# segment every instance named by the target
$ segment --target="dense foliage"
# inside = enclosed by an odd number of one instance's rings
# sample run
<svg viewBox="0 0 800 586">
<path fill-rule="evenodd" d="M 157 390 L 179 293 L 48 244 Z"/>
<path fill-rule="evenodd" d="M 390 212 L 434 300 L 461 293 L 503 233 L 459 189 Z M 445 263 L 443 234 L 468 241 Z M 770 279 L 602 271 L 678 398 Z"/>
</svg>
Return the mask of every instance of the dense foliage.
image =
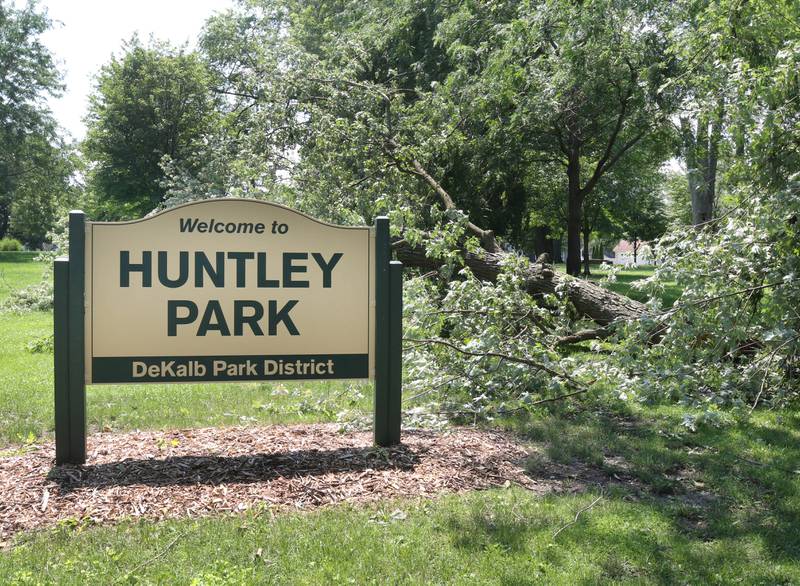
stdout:
<svg viewBox="0 0 800 586">
<path fill-rule="evenodd" d="M 42 244 L 47 231 L 54 220 L 58 206 L 70 191 L 69 179 L 74 167 L 67 145 L 57 135 L 57 129 L 44 100 L 47 95 L 57 95 L 61 89 L 60 77 L 49 51 L 39 38 L 51 26 L 47 15 L 31 2 L 20 8 L 5 0 L 0 3 L 0 238 L 10 234 L 29 246 L 36 247 Z"/>
<path fill-rule="evenodd" d="M 124 45 L 122 57 L 114 57 L 99 73 L 87 118 L 88 134 L 82 146 L 89 165 L 88 186 L 94 217 L 114 219 L 136 218 L 146 214 L 161 203 L 164 195 L 162 161 L 175 159 L 188 160 L 199 150 L 202 139 L 212 124 L 215 110 L 215 99 L 211 93 L 212 77 L 205 63 L 196 54 L 155 42 L 146 47 L 135 37 Z"/>
</svg>

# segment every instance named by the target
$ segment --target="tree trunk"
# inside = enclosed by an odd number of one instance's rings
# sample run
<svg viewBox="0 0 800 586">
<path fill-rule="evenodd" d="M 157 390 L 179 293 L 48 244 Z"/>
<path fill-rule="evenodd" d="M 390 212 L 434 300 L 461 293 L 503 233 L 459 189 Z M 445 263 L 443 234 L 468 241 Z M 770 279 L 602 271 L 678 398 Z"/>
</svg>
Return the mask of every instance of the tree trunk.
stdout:
<svg viewBox="0 0 800 586">
<path fill-rule="evenodd" d="M 722 137 L 722 126 L 724 111 L 724 102 L 719 100 L 717 111 L 710 115 L 703 113 L 698 117 L 696 130 L 689 119 L 685 117 L 681 118 L 681 126 L 683 153 L 687 169 L 687 180 L 692 209 L 692 223 L 696 226 L 703 225 L 713 219 L 716 193 L 716 179 L 719 154 L 719 143 Z"/>
<path fill-rule="evenodd" d="M 579 276 L 581 272 L 581 222 L 580 213 L 575 213 L 570 209 L 567 222 L 567 248 L 566 269 L 567 273 L 573 276 Z M 570 200 L 570 208 L 579 207 L 579 204 Z"/>
<path fill-rule="evenodd" d="M 0 240 L 6 236 L 9 226 L 10 220 L 10 202 L 0 200 Z"/>
<path fill-rule="evenodd" d="M 701 116 L 699 120 L 694 148 L 696 152 L 695 157 L 696 162 L 692 172 L 695 177 L 695 189 L 692 199 L 693 221 L 694 226 L 704 224 L 713 218 L 713 199 L 709 197 L 709 186 L 707 182 L 709 174 L 709 143 L 708 120 L 706 116 Z"/>
<path fill-rule="evenodd" d="M 591 257 L 590 248 L 590 230 L 587 230 L 585 225 L 584 227 L 583 234 L 583 248 L 584 270 L 584 276 L 590 276 L 590 255 Z"/>
<path fill-rule="evenodd" d="M 720 102 L 720 111 L 715 114 L 711 122 L 710 134 L 708 139 L 707 156 L 704 181 L 705 191 L 703 199 L 703 204 L 705 212 L 708 217 L 707 222 L 713 218 L 716 199 L 716 186 L 717 170 L 719 154 L 719 143 L 721 139 L 722 114 L 721 110 L 722 106 Z"/>
<path fill-rule="evenodd" d="M 542 254 L 547 253 L 548 255 L 552 255 L 552 248 L 550 240 L 548 236 L 550 228 L 546 226 L 538 226 L 533 229 L 534 236 L 533 239 L 534 255 L 537 259 Z"/>
<path fill-rule="evenodd" d="M 608 290 L 590 281 L 581 279 L 568 279 L 565 290 L 568 297 L 579 313 L 602 325 L 607 325 L 613 322 L 640 318 L 646 309 L 644 305 L 627 297 Z M 538 263 L 529 263 L 524 289 L 532 295 L 554 294 L 558 286 L 565 283 L 565 277 L 555 272 L 551 266 Z M 504 258 L 510 253 L 500 252 L 485 252 L 479 255 L 471 253 L 463 253 L 464 262 L 478 278 L 486 281 L 495 282 L 502 269 Z M 428 258 L 421 247 L 412 247 L 401 240 L 394 243 L 397 259 L 403 262 L 406 266 L 420 268 L 424 270 L 437 270 L 443 264 L 440 260 Z"/>
<path fill-rule="evenodd" d="M 11 166 L 6 164 L 4 161 L 0 161 L 0 239 L 5 237 L 9 227 L 12 201 L 12 193 L 13 185 L 10 178 L 11 174 Z"/>
<path fill-rule="evenodd" d="M 571 152 L 567 169 L 568 181 L 567 237 L 567 258 L 566 267 L 567 273 L 573 276 L 580 276 L 581 268 L 581 230 L 583 211 L 583 196 L 580 184 L 580 151 L 575 147 Z"/>
<path fill-rule="evenodd" d="M 638 263 L 638 255 L 639 241 L 635 239 L 632 241 L 633 247 L 634 261 L 634 265 L 635 267 Z"/>
<path fill-rule="evenodd" d="M 561 238 L 551 239 L 552 247 L 552 257 L 553 263 L 563 263 L 562 248 L 562 242 Z"/>
</svg>

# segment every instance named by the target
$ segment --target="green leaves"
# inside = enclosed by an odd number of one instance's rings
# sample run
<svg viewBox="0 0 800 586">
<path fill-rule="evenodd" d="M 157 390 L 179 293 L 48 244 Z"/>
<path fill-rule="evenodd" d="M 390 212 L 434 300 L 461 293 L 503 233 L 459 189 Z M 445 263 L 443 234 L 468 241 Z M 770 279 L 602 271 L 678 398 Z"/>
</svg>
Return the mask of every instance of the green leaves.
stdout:
<svg viewBox="0 0 800 586">
<path fill-rule="evenodd" d="M 45 12 L 40 12 L 36 4 L 31 2 L 20 8 L 15 8 L 15 3 L 0 3 L 0 239 L 9 232 L 31 246 L 40 246 L 49 222 L 53 219 L 55 203 L 59 191 L 66 191 L 67 178 L 72 169 L 64 160 L 63 151 L 67 149 L 56 140 L 56 128 L 50 112 L 44 103 L 47 96 L 57 96 L 62 88 L 60 75 L 49 51 L 40 40 L 41 35 L 51 27 Z"/>
<path fill-rule="evenodd" d="M 162 203 L 166 190 L 161 182 L 164 177 L 162 161 L 188 168 L 199 165 L 195 157 L 203 149 L 203 141 L 213 129 L 217 119 L 217 98 L 210 92 L 214 82 L 212 74 L 199 55 L 156 42 L 146 47 L 135 37 L 124 46 L 122 57 L 114 57 L 98 74 L 96 91 L 90 99 L 90 108 L 87 118 L 88 132 L 83 146 L 84 154 L 92 164 L 88 179 L 88 188 L 96 201 L 95 218 L 120 219 L 141 217 Z"/>
</svg>

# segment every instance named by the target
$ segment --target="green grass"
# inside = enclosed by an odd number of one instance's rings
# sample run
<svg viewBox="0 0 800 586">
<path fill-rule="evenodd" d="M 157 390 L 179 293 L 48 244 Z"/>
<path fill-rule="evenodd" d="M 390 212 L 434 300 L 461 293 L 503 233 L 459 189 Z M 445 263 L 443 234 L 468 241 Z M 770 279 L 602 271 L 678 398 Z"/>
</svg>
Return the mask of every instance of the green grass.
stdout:
<svg viewBox="0 0 800 586">
<path fill-rule="evenodd" d="M 762 413 L 715 428 L 704 424 L 692 433 L 681 424 L 685 408 L 674 406 L 602 406 L 583 411 L 567 403 L 530 415 L 492 423 L 512 431 L 532 448 L 526 467 L 532 478 L 571 475 L 581 491 L 542 497 L 515 487 L 428 500 L 384 502 L 369 506 L 338 506 L 306 513 L 265 510 L 244 514 L 153 523 L 132 519 L 111 527 L 93 527 L 78 519 L 66 519 L 59 528 L 20 535 L 14 548 L 0 552 L 0 584 L 171 583 L 201 584 L 320 583 L 594 584 L 599 583 L 800 584 L 800 415 L 788 410 Z M 87 412 L 91 428 L 129 429 L 334 420 L 341 409 L 370 410 L 370 386 L 325 382 L 320 384 L 168 385 L 90 387 Z M 48 312 L 0 316 L 0 444 L 21 442 L 52 431 L 52 354 L 30 354 L 24 347 L 33 338 L 51 332 L 53 319 Z M 39 281 L 44 267 L 23 262 L 16 273 L 0 262 L 12 288 Z M 602 494 L 602 499 L 554 538 L 554 533 Z"/>
<path fill-rule="evenodd" d="M 34 260 L 41 253 L 37 251 L 0 251 L 0 263 L 28 263 Z"/>
<path fill-rule="evenodd" d="M 21 255 L 26 255 L 30 253 L 20 253 L 0 252 L 0 304 L 15 290 L 39 283 L 45 275 L 48 269 L 47 264 L 32 262 L 32 259 Z M 13 260 L 6 260 L 13 255 Z"/>
<path fill-rule="evenodd" d="M 157 429 L 250 424 L 291 423 L 334 421 L 337 413 L 347 410 L 367 412 L 371 407 L 371 384 L 358 382 L 322 381 L 313 384 L 298 383 L 189 384 L 185 385 L 167 384 L 90 386 L 87 390 L 87 421 L 90 431 L 105 430 L 117 431 L 148 428 Z M 29 342 L 52 332 L 52 313 L 33 312 L 18 315 L 0 313 L 0 379 L 4 383 L 0 393 L 0 447 L 53 433 L 53 356 L 49 353 L 32 353 L 26 349 Z"/>
<path fill-rule="evenodd" d="M 243 515 L 153 523 L 131 520 L 113 527 L 88 527 L 75 520 L 53 530 L 26 535 L 14 549 L 0 555 L 0 582 L 14 584 L 33 578 L 61 584 L 124 581 L 133 573 L 141 583 L 287 583 L 310 584 L 332 583 L 575 584 L 620 583 L 653 584 L 794 584 L 800 579 L 800 415 L 767 413 L 746 422 L 691 433 L 681 426 L 678 409 L 661 407 L 608 415 L 561 413 L 504 421 L 539 449 L 529 462 L 530 475 L 548 474 L 557 462 L 588 486 L 584 492 L 540 497 L 519 488 L 501 489 L 429 500 L 385 502 L 365 507 L 341 506 L 305 513 L 286 513 L 265 509 Z M 599 496 L 603 497 L 572 525 L 566 525 Z"/>
</svg>

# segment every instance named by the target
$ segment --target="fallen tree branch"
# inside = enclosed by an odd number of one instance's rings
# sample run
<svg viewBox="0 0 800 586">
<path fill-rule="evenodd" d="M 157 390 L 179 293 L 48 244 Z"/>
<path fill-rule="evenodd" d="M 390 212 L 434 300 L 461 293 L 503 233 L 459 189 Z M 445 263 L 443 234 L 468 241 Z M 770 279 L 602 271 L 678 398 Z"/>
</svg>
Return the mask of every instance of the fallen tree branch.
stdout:
<svg viewBox="0 0 800 586">
<path fill-rule="evenodd" d="M 603 326 L 619 321 L 626 321 L 640 318 L 645 314 L 646 308 L 644 304 L 604 288 L 594 282 L 570 277 L 555 272 L 552 266 L 542 263 L 530 262 L 526 270 L 524 290 L 533 296 L 554 295 L 558 289 L 563 290 L 577 311 Z M 486 252 L 478 253 L 462 251 L 463 264 L 469 268 L 476 277 L 485 281 L 496 282 L 510 253 L 502 252 Z M 412 246 L 405 241 L 397 239 L 393 246 L 397 258 L 408 267 L 420 268 L 425 271 L 438 270 L 445 264 L 439 259 L 429 257 L 422 246 Z"/>
<path fill-rule="evenodd" d="M 495 412 L 500 415 L 505 415 L 526 410 L 531 407 L 562 400 L 585 393 L 591 390 L 591 385 L 596 381 L 592 381 L 588 384 L 590 385 L 572 392 L 531 402 L 516 408 L 510 409 L 499 409 Z"/>
<path fill-rule="evenodd" d="M 443 187 L 425 168 L 417 158 L 410 158 L 411 169 L 407 165 L 396 156 L 400 146 L 393 138 L 388 138 L 386 142 L 388 155 L 394 162 L 399 171 L 422 178 L 433 190 L 438 196 L 445 210 L 456 210 L 458 207 L 451 196 Z M 481 228 L 469 220 L 467 226 L 468 231 L 479 238 L 482 247 L 489 252 L 501 252 L 502 250 L 496 241 L 494 231 Z"/>
<path fill-rule="evenodd" d="M 575 344 L 584 341 L 595 339 L 604 339 L 609 337 L 612 333 L 610 329 L 603 327 L 595 329 L 584 329 L 562 337 L 558 338 L 555 343 L 556 346 Z"/>
<path fill-rule="evenodd" d="M 125 581 L 130 577 L 143 568 L 150 565 L 155 561 L 162 557 L 180 540 L 189 532 L 187 530 L 180 533 L 155 555 L 149 559 L 139 564 L 118 579 L 113 583 L 117 584 Z"/>
<path fill-rule="evenodd" d="M 414 173 L 423 178 L 440 197 L 445 208 L 449 210 L 457 209 L 457 207 L 449 194 L 424 168 L 417 159 L 412 159 L 412 164 L 414 168 Z M 489 252 L 499 252 L 502 251 L 496 241 L 493 230 L 485 230 L 479 227 L 470 221 L 467 221 L 467 228 L 471 233 L 477 236 L 480 240 L 482 247 Z"/>
<path fill-rule="evenodd" d="M 783 280 L 760 285 L 736 290 L 677 305 L 672 307 L 657 314 L 647 315 L 643 317 L 654 317 L 670 315 L 679 311 L 695 306 L 710 303 L 714 301 L 747 293 L 751 293 L 770 288 L 776 287 L 794 282 L 797 279 L 787 280 Z"/>
<path fill-rule="evenodd" d="M 404 338 L 404 341 L 420 344 L 436 344 L 448 347 L 464 355 L 482 358 L 483 357 L 490 357 L 502 359 L 512 362 L 526 365 L 563 379 L 575 388 L 588 390 L 588 388 L 565 373 L 557 371 L 547 366 L 532 360 L 526 358 L 495 352 L 473 352 L 465 349 L 445 340 L 437 339 L 414 339 Z"/>
</svg>

